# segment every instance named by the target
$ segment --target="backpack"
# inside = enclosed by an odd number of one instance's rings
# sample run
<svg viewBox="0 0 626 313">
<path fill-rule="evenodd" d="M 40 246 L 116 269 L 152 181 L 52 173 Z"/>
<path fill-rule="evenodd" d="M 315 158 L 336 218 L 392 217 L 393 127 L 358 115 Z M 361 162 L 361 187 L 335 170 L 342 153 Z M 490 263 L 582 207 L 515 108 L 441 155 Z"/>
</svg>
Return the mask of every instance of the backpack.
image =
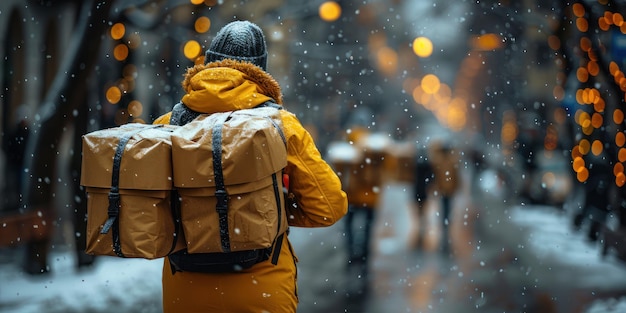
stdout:
<svg viewBox="0 0 626 313">
<path fill-rule="evenodd" d="M 95 131 L 82 136 L 81 185 L 86 188 L 87 198 L 87 214 L 86 253 L 93 255 L 107 255 L 120 257 L 153 259 L 162 257 L 184 248 L 184 241 L 179 223 L 180 215 L 177 199 L 172 180 L 171 142 L 170 137 L 175 128 L 168 125 L 150 125 L 131 123 L 118 127 Z"/>
<path fill-rule="evenodd" d="M 192 111 L 180 103 L 174 107 L 170 124 L 182 125 L 172 133 L 173 182 L 179 195 L 181 209 L 181 221 L 187 249 L 168 255 L 172 271 L 217 272 L 228 272 L 241 270 L 268 259 L 276 246 L 272 263 L 276 264 L 283 238 L 288 228 L 284 202 L 282 173 L 287 164 L 286 140 L 281 128 L 279 113 L 280 106 L 270 103 L 255 108 L 221 113 L 201 114 Z"/>
<path fill-rule="evenodd" d="M 228 272 L 244 269 L 268 259 L 274 250 L 272 263 L 276 264 L 283 238 L 288 228 L 284 203 L 282 172 L 286 164 L 286 140 L 282 131 L 278 110 L 280 106 L 269 103 L 253 109 L 211 114 L 198 114 L 179 104 L 174 107 L 171 121 L 180 125 L 149 125 L 133 123 L 113 128 L 95 131 L 83 136 L 81 184 L 86 187 L 88 198 L 87 233 L 87 254 L 151 259 L 169 256 L 173 271 Z"/>
</svg>

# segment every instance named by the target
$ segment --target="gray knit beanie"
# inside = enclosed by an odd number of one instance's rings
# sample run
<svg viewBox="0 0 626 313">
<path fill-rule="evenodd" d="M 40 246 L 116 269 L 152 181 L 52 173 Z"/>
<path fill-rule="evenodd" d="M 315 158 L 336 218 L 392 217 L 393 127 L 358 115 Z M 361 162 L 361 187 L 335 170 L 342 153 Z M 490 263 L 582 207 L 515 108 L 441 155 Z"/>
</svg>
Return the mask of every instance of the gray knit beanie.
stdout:
<svg viewBox="0 0 626 313">
<path fill-rule="evenodd" d="M 235 21 L 226 25 L 220 29 L 211 43 L 205 54 L 205 63 L 208 63 L 225 59 L 231 59 L 250 62 L 266 70 L 267 58 L 266 44 L 264 34 L 260 27 L 255 24 L 248 21 Z"/>
</svg>

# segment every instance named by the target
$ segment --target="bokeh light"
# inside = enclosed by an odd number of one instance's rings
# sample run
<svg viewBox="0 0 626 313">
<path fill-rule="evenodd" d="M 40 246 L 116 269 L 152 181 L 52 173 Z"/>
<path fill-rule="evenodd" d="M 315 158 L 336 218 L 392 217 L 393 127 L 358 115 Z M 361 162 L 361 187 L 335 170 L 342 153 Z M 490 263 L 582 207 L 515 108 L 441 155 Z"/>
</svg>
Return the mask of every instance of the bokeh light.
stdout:
<svg viewBox="0 0 626 313">
<path fill-rule="evenodd" d="M 572 167 L 575 172 L 579 172 L 583 170 L 585 167 L 585 162 L 583 158 L 579 156 L 578 156 L 574 158 L 572 165 Z"/>
<path fill-rule="evenodd" d="M 342 11 L 341 7 L 337 2 L 333 1 L 329 1 L 322 3 L 319 8 L 319 15 L 322 20 L 329 22 L 336 21 L 341 15 Z"/>
<path fill-rule="evenodd" d="M 503 47 L 503 42 L 500 36 L 496 34 L 492 33 L 473 37 L 471 40 L 471 45 L 474 50 L 485 51 L 489 51 L 497 49 Z"/>
<path fill-rule="evenodd" d="M 124 44 L 119 44 L 115 46 L 113 53 L 114 58 L 119 61 L 122 61 L 127 59 L 129 52 L 128 46 Z"/>
<path fill-rule="evenodd" d="M 421 82 L 421 86 L 424 91 L 425 92 L 429 94 L 434 94 L 439 90 L 440 86 L 440 81 L 438 77 L 436 75 L 432 74 L 427 74 L 422 78 Z"/>
<path fill-rule="evenodd" d="M 599 140 L 594 140 L 592 144 L 591 151 L 593 155 L 597 156 L 601 154 L 603 150 L 603 143 Z"/>
<path fill-rule="evenodd" d="M 141 115 L 143 112 L 143 106 L 140 101 L 136 100 L 132 100 L 128 105 L 128 108 L 127 108 L 129 115 L 133 117 L 137 117 Z"/>
<path fill-rule="evenodd" d="M 615 144 L 619 147 L 623 147 L 626 142 L 626 135 L 624 134 L 625 133 L 621 131 L 617 133 L 615 137 Z"/>
<path fill-rule="evenodd" d="M 194 28 L 196 32 L 201 33 L 205 33 L 209 31 L 211 26 L 211 21 L 208 17 L 202 16 L 197 19 L 194 24 Z"/>
<path fill-rule="evenodd" d="M 201 46 L 200 45 L 197 41 L 193 40 L 190 40 L 185 43 L 183 50 L 184 50 L 184 54 L 188 59 L 193 60 L 199 56 L 202 50 Z"/>
<path fill-rule="evenodd" d="M 110 31 L 111 37 L 112 39 L 117 40 L 122 39 L 125 33 L 125 28 L 124 24 L 120 23 L 115 23 L 111 28 L 111 33 Z"/>
<path fill-rule="evenodd" d="M 433 45 L 430 39 L 429 39 L 425 37 L 418 37 L 413 40 L 412 48 L 413 50 L 416 55 L 423 58 L 431 56 L 433 51 Z"/>
<path fill-rule="evenodd" d="M 120 89 L 116 86 L 113 86 L 108 88 L 105 95 L 108 102 L 112 104 L 116 104 L 120 101 L 122 93 Z"/>
</svg>

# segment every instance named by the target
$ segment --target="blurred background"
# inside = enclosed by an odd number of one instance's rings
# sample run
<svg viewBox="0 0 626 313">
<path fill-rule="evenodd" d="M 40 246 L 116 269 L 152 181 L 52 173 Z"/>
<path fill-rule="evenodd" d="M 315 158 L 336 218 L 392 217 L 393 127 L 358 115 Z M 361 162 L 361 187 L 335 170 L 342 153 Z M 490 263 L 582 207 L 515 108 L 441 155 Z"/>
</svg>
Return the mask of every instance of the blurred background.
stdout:
<svg viewBox="0 0 626 313">
<path fill-rule="evenodd" d="M 185 69 L 203 61 L 204 52 L 216 31 L 236 18 L 251 20 L 265 30 L 269 53 L 268 70 L 283 88 L 285 107 L 296 114 L 313 135 L 325 158 L 333 143 L 346 142 L 354 129 L 384 135 L 390 142 L 384 172 L 396 181 L 414 182 L 412 167 L 416 152 L 440 141 L 456 148 L 462 169 L 492 170 L 505 191 L 507 204 L 548 205 L 569 212 L 566 222 L 579 227 L 590 219 L 587 238 L 617 250 L 620 260 L 626 260 L 626 197 L 624 111 L 626 88 L 626 2 L 605 0 L 444 1 L 374 0 L 299 1 L 293 0 L 235 1 L 210 0 L 116 1 L 29 1 L 3 0 L 0 6 L 0 133 L 3 139 L 0 160 L 0 245 L 2 262 L 19 264 L 19 269 L 30 276 L 50 272 L 50 254 L 61 247 L 75 251 L 77 267 L 91 265 L 94 258 L 83 253 L 87 198 L 80 184 L 81 136 L 87 132 L 133 122 L 150 123 L 182 98 L 181 80 Z M 595 199 L 607 199 L 603 205 L 592 205 Z"/>
</svg>

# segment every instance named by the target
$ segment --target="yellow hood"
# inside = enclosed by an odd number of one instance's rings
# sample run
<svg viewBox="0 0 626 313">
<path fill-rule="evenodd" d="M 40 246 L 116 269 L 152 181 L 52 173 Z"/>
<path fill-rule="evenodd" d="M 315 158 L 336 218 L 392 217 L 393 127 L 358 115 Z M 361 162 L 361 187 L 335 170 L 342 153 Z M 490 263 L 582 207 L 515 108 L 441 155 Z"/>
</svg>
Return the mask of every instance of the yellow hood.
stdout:
<svg viewBox="0 0 626 313">
<path fill-rule="evenodd" d="M 192 110 L 202 113 L 213 113 L 252 108 L 269 100 L 282 104 L 282 96 L 279 84 L 274 80 L 272 76 L 260 68 L 249 63 L 227 59 L 217 62 L 197 65 L 189 69 L 185 75 L 182 85 L 186 93 L 181 101 Z"/>
</svg>

